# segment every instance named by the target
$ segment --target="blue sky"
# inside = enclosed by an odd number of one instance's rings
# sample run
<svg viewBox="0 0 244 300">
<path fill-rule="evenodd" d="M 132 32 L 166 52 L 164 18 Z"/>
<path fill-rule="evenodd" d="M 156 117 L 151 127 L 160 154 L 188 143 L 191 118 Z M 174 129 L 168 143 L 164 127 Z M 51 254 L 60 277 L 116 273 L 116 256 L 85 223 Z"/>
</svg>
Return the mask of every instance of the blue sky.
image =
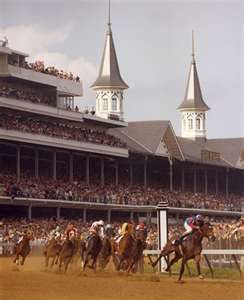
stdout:
<svg viewBox="0 0 244 300">
<path fill-rule="evenodd" d="M 111 4 L 112 29 L 121 73 L 124 80 L 129 84 L 130 88 L 125 93 L 125 116 L 128 121 L 137 120 L 171 120 L 176 133 L 180 135 L 180 113 L 175 110 L 183 99 L 191 58 L 191 32 L 193 28 L 196 36 L 196 54 L 197 66 L 204 99 L 211 109 L 208 113 L 207 118 L 208 137 L 233 137 L 244 136 L 244 90 L 243 86 L 244 78 L 244 1 L 149 1 L 137 0 L 125 1 L 113 0 Z M 30 61 L 41 57 L 46 62 L 71 71 L 76 74 L 80 74 L 84 84 L 84 96 L 78 100 L 80 106 L 95 105 L 95 94 L 88 88 L 96 79 L 104 45 L 107 17 L 107 0 L 77 1 L 73 0 L 65 1 L 52 0 L 46 1 L 0 0 L 0 36 L 8 35 L 10 46 L 25 51 L 30 54 Z"/>
</svg>

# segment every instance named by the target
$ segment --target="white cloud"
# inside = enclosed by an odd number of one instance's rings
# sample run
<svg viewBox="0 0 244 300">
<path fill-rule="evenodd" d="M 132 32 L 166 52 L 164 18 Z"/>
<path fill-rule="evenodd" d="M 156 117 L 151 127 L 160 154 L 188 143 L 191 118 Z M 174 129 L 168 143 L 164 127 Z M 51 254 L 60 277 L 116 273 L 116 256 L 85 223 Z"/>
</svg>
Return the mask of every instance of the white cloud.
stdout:
<svg viewBox="0 0 244 300">
<path fill-rule="evenodd" d="M 71 58 L 67 53 L 55 52 L 51 50 L 52 46 L 56 46 L 65 42 L 67 42 L 72 27 L 68 26 L 53 30 L 40 28 L 37 26 L 20 25 L 4 28 L 0 28 L 0 37 L 7 36 L 9 41 L 9 47 L 30 54 L 28 61 L 43 60 L 46 66 L 54 66 L 58 69 L 73 73 L 76 77 L 78 74 L 83 83 L 84 93 L 85 94 L 92 82 L 95 81 L 97 74 L 97 67 L 91 62 L 82 57 Z"/>
<path fill-rule="evenodd" d="M 14 49 L 17 49 L 21 51 L 29 53 L 31 55 L 41 52 L 47 51 L 52 46 L 64 42 L 68 38 L 71 27 L 69 26 L 54 30 L 46 30 L 42 29 L 37 26 L 21 25 L 9 27 L 4 28 L 0 28 L 0 36 L 7 36 L 9 41 L 9 46 Z"/>
</svg>

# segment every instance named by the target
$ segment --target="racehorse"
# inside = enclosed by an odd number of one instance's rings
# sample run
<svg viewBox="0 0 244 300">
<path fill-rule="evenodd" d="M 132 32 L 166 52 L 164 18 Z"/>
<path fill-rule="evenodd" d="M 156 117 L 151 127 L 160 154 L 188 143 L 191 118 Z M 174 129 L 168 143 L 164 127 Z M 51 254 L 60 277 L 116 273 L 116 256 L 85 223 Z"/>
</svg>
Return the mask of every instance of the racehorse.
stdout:
<svg viewBox="0 0 244 300">
<path fill-rule="evenodd" d="M 110 237 L 106 235 L 102 241 L 102 247 L 98 257 L 99 267 L 103 270 L 104 270 L 108 263 L 112 254 L 113 250 L 111 239 Z"/>
<path fill-rule="evenodd" d="M 15 257 L 13 261 L 15 263 L 18 265 L 19 265 L 19 256 L 22 256 L 22 260 L 20 264 L 23 265 L 24 265 L 25 260 L 29 253 L 30 253 L 31 249 L 30 244 L 30 240 L 33 240 L 33 233 L 30 231 L 28 231 L 28 232 L 24 234 L 23 238 L 20 242 L 15 245 L 14 249 Z"/>
<path fill-rule="evenodd" d="M 125 268 L 127 273 L 129 273 L 139 261 L 142 257 L 145 246 L 146 246 L 144 233 L 141 232 L 143 231 L 137 231 L 136 234 L 135 238 L 130 234 L 128 233 L 123 236 L 119 241 L 117 254 L 114 253 L 114 261 L 117 271 L 120 271 L 121 268 Z M 117 249 L 116 245 L 114 248 Z"/>
<path fill-rule="evenodd" d="M 195 260 L 196 265 L 199 278 L 203 279 L 203 276 L 201 274 L 200 263 L 202 248 L 202 241 L 204 237 L 208 238 L 209 240 L 214 241 L 215 237 L 213 233 L 213 228 L 210 223 L 206 222 L 198 229 L 194 229 L 192 233 L 184 238 L 182 242 L 178 243 L 172 244 L 172 241 L 168 241 L 167 243 L 161 252 L 157 260 L 151 264 L 154 268 L 163 256 L 165 257 L 174 252 L 175 254 L 174 258 L 170 262 L 166 258 L 167 263 L 167 267 L 165 271 L 170 272 L 171 266 L 177 262 L 178 260 L 182 258 L 181 266 L 178 281 L 183 283 L 182 278 L 184 271 L 185 266 L 188 260 L 193 259 Z"/>
<path fill-rule="evenodd" d="M 69 265 L 72 260 L 74 256 L 77 252 L 79 250 L 80 242 L 77 238 L 74 237 L 70 239 L 66 239 L 63 244 L 59 255 L 59 271 L 61 271 L 63 263 L 65 266 L 65 270 L 63 271 L 67 272 L 68 265 Z"/>
<path fill-rule="evenodd" d="M 81 244 L 81 253 L 82 269 L 84 273 L 86 266 L 93 268 L 94 272 L 96 271 L 96 264 L 98 256 L 102 248 L 102 241 L 98 234 L 92 234 L 89 238 L 88 236 L 88 240 L 86 241 L 83 240 Z M 92 261 L 92 262 L 91 266 L 88 265 L 90 258 Z"/>
<path fill-rule="evenodd" d="M 50 267 L 52 268 L 55 262 L 56 265 L 58 262 L 59 255 L 61 251 L 62 247 L 62 245 L 54 238 L 52 238 L 44 247 L 43 254 L 44 252 L 45 260 L 45 265 L 47 269 L 49 264 L 49 259 L 52 258 L 52 261 Z"/>
</svg>

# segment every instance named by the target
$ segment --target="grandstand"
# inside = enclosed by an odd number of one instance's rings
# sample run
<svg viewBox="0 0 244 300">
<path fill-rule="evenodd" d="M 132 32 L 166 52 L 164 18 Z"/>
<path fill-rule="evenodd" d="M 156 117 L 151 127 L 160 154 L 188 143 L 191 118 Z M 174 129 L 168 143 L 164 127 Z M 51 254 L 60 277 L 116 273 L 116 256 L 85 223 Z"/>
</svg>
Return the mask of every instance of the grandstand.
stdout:
<svg viewBox="0 0 244 300">
<path fill-rule="evenodd" d="M 244 138 L 228 139 L 208 139 L 206 129 L 206 113 L 209 108 L 203 99 L 196 65 L 194 48 L 184 100 L 178 108 L 182 116 L 182 136 L 176 136 L 171 122 L 166 120 L 154 121 L 126 122 L 123 109 L 123 93 L 128 87 L 121 75 L 115 49 L 110 21 L 109 21 L 100 69 L 98 77 L 92 86 L 96 94 L 96 109 L 84 110 L 75 105 L 75 97 L 83 96 L 82 79 L 55 67 L 48 67 L 41 61 L 29 63 L 27 54 L 9 48 L 7 44 L 0 46 L 0 196 L 0 216 L 13 215 L 33 217 L 65 216 L 82 217 L 84 221 L 98 215 L 107 219 L 145 217 L 149 221 L 155 213 L 155 205 L 163 199 L 169 202 L 171 217 L 178 219 L 180 215 L 192 214 L 198 211 L 208 215 L 238 217 L 242 215 L 243 208 L 244 154 Z"/>
</svg>

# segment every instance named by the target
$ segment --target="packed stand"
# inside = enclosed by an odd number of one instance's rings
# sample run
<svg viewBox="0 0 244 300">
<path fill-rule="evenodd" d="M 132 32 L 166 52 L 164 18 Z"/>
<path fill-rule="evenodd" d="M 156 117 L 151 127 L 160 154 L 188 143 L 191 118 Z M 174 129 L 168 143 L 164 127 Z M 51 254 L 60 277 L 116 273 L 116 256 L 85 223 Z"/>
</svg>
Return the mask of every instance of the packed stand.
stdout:
<svg viewBox="0 0 244 300">
<path fill-rule="evenodd" d="M 221 196 L 200 194 L 196 194 L 188 192 L 174 192 L 156 187 L 149 187 L 145 189 L 140 185 L 120 185 L 108 184 L 104 186 L 97 184 L 91 184 L 88 186 L 84 181 L 76 181 L 70 182 L 66 180 L 54 180 L 43 178 L 36 179 L 30 176 L 25 175 L 21 175 L 21 179 L 17 182 L 16 177 L 10 174 L 2 174 L 0 177 L 0 195 L 4 196 L 29 198 L 52 199 L 71 201 L 126 205 L 156 205 L 161 201 L 167 201 L 171 207 L 188 208 L 208 209 L 212 210 L 241 211 L 241 206 L 244 200 L 243 196 L 231 195 L 229 200 Z"/>
<path fill-rule="evenodd" d="M 8 86 L 6 85 L 1 85 L 0 88 L 0 97 L 4 97 L 17 99 L 18 100 L 22 100 L 34 103 L 43 104 L 51 106 L 56 106 L 56 99 L 55 97 L 47 96 L 37 92 L 37 91 L 26 90 Z"/>
<path fill-rule="evenodd" d="M 42 120 L 35 116 L 24 116 L 24 115 L 1 112 L 0 115 L 0 128 L 11 130 L 16 130 L 24 132 L 44 135 L 56 138 L 60 138 L 68 140 L 77 140 L 75 141 L 94 143 L 101 145 L 106 145 L 114 147 L 126 148 L 126 144 L 121 141 L 117 138 L 104 132 L 89 128 L 83 126 L 79 124 L 63 122 L 60 120 L 54 121 Z"/>
<path fill-rule="evenodd" d="M 42 61 L 35 61 L 34 63 L 30 63 L 24 60 L 19 63 L 19 62 L 12 57 L 9 57 L 9 64 L 16 66 L 21 66 L 19 67 L 23 68 L 50 75 L 63 79 L 71 80 L 76 82 L 80 82 L 80 78 L 78 75 L 76 76 L 71 72 L 66 72 L 62 70 L 58 70 L 56 67 L 52 66 L 45 66 L 44 62 Z"/>
</svg>

